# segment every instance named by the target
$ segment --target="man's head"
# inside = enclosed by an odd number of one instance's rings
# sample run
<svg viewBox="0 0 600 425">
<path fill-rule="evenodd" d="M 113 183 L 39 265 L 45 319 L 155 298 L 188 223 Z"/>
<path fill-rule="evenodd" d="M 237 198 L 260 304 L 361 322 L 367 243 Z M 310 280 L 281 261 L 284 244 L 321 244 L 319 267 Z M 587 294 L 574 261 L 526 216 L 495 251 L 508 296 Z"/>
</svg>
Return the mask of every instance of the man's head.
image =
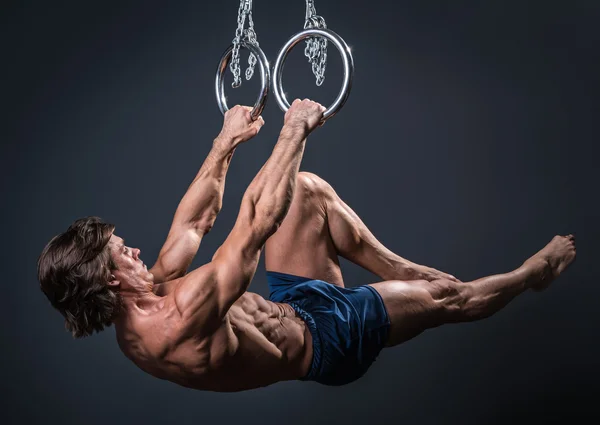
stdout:
<svg viewBox="0 0 600 425">
<path fill-rule="evenodd" d="M 112 234 L 109 241 L 109 246 L 111 257 L 116 267 L 111 275 L 108 285 L 122 294 L 137 294 L 152 289 L 154 276 L 148 270 L 146 266 L 140 258 L 141 251 L 136 248 L 132 248 L 125 245 L 125 240 L 114 234 Z"/>
<path fill-rule="evenodd" d="M 120 310 L 122 303 L 121 295 L 115 290 L 119 285 L 109 283 L 115 281 L 114 276 L 123 261 L 115 261 L 112 255 L 114 248 L 111 243 L 115 226 L 104 222 L 99 217 L 87 217 L 76 221 L 63 233 L 54 237 L 45 247 L 38 260 L 38 277 L 42 290 L 52 304 L 65 318 L 65 327 L 76 339 L 91 335 L 94 331 L 99 332 L 110 325 Z"/>
</svg>

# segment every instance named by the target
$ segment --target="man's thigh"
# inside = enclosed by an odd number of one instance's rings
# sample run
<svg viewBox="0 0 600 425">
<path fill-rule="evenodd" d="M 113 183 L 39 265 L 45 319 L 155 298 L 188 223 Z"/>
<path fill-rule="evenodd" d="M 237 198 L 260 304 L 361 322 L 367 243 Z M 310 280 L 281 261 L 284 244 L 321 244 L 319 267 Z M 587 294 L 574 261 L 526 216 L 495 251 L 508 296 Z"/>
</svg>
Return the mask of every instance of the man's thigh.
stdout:
<svg viewBox="0 0 600 425">
<path fill-rule="evenodd" d="M 387 347 L 395 346 L 418 335 L 427 329 L 438 326 L 443 323 L 444 303 L 434 299 L 432 289 L 441 283 L 422 280 L 408 281 L 386 281 L 370 284 L 381 296 L 388 313 L 391 325 Z"/>
<path fill-rule="evenodd" d="M 299 173 L 294 197 L 287 215 L 279 229 L 267 241 L 265 247 L 265 263 L 267 271 L 272 271 L 321 280 L 340 286 L 344 286 L 337 253 L 329 231 L 325 209 L 320 198 L 319 189 L 307 174 Z"/>
</svg>

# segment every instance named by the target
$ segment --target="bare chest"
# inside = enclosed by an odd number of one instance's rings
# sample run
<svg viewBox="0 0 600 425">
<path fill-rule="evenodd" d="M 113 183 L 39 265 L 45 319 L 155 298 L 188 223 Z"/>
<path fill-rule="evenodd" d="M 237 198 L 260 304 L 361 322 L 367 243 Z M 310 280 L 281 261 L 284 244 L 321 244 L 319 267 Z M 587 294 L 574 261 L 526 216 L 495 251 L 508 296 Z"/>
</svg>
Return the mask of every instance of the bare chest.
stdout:
<svg viewBox="0 0 600 425">
<path fill-rule="evenodd" d="M 119 346 L 126 356 L 144 371 L 158 378 L 168 380 L 187 387 L 217 391 L 232 391 L 262 386 L 299 374 L 309 348 L 306 343 L 306 327 L 288 306 L 271 303 L 254 294 L 242 297 L 233 305 L 225 318 L 221 327 L 207 336 L 189 335 L 175 323 L 164 318 L 140 321 L 118 331 Z"/>
</svg>

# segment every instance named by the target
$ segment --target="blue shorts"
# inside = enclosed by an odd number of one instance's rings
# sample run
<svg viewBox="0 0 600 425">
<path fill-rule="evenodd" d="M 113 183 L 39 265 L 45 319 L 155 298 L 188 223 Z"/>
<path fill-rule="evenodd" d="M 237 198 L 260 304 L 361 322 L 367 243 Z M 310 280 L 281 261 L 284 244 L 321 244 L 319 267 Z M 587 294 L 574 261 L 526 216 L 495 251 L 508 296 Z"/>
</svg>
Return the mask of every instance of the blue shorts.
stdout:
<svg viewBox="0 0 600 425">
<path fill-rule="evenodd" d="M 348 384 L 364 375 L 387 343 L 390 325 L 390 321 L 382 299 L 378 292 L 370 286 L 366 285 L 350 288 L 344 288 L 322 281 L 275 272 L 267 272 L 267 278 L 270 290 L 270 301 L 289 304 L 307 324 L 313 339 L 313 358 L 309 373 L 301 380 L 314 381 L 327 385 L 336 386 Z"/>
</svg>

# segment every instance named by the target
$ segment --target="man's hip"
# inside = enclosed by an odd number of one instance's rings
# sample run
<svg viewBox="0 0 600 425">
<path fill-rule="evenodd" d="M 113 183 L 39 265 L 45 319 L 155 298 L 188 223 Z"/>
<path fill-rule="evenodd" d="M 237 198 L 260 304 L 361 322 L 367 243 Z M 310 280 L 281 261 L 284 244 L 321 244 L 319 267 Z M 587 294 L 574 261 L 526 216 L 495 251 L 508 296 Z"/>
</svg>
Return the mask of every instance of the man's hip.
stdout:
<svg viewBox="0 0 600 425">
<path fill-rule="evenodd" d="M 378 356 L 382 348 L 386 345 L 389 333 L 390 321 L 382 299 L 375 289 L 367 285 L 350 288 L 344 288 L 319 280 L 314 280 L 292 275 L 274 272 L 267 272 L 267 278 L 271 292 L 270 301 L 289 304 L 306 323 L 313 338 L 313 357 L 309 372 L 302 380 L 313 381 L 332 386 L 345 385 L 363 376 Z"/>
</svg>

